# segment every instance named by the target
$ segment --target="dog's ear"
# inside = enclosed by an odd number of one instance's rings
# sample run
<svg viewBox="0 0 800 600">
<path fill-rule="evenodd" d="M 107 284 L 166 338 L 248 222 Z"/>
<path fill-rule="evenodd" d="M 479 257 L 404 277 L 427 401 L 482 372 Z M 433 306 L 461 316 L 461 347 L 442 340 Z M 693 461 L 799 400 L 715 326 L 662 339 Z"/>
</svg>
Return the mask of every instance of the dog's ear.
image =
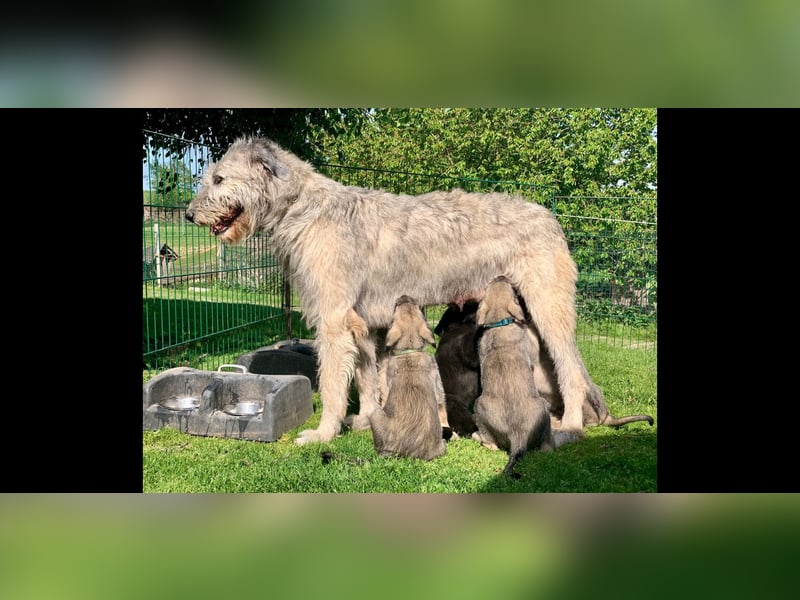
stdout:
<svg viewBox="0 0 800 600">
<path fill-rule="evenodd" d="M 432 333 L 430 329 L 424 320 L 420 325 L 418 333 L 423 340 L 435 348 L 436 347 L 435 340 Z"/>
<path fill-rule="evenodd" d="M 484 302 L 481 302 L 479 305 L 477 310 L 475 314 L 475 324 L 479 327 L 483 326 L 486 322 L 486 318 L 487 308 Z"/>
<path fill-rule="evenodd" d="M 525 322 L 525 316 L 523 311 L 520 305 L 515 301 L 513 300 L 508 303 L 507 309 L 508 312 L 516 321 L 521 322 Z"/>
<path fill-rule="evenodd" d="M 270 149 L 265 146 L 260 146 L 257 153 L 258 159 L 264 168 L 277 178 L 283 180 L 288 180 L 290 175 L 290 170 Z"/>
<path fill-rule="evenodd" d="M 386 336 L 385 340 L 385 344 L 386 348 L 391 348 L 395 346 L 399 340 L 401 336 L 401 329 L 397 325 L 393 323 L 388 330 Z"/>
<path fill-rule="evenodd" d="M 439 322 L 434 329 L 434 333 L 440 336 L 444 333 L 446 327 L 448 326 L 451 319 L 450 314 L 450 309 L 448 309 L 442 316 Z"/>
</svg>

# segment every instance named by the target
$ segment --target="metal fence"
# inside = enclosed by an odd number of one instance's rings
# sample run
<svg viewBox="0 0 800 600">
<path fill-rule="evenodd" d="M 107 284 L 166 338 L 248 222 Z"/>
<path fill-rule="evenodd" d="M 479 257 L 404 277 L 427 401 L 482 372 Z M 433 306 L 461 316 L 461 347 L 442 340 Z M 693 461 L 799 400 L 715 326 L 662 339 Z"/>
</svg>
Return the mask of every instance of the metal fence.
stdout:
<svg viewBox="0 0 800 600">
<path fill-rule="evenodd" d="M 181 143 L 177 151 L 175 138 L 144 131 L 142 260 L 143 278 L 143 379 L 176 365 L 215 371 L 220 364 L 233 363 L 239 355 L 287 338 L 314 338 L 303 322 L 299 306 L 270 247 L 269 235 L 259 234 L 237 247 L 220 244 L 208 231 L 184 220 L 185 207 L 197 191 L 197 178 L 211 158 L 209 148 L 195 143 Z M 316 165 L 319 171 L 347 185 L 382 188 L 397 193 L 415 194 L 456 187 L 476 192 L 503 191 L 519 194 L 553 209 L 563 226 L 580 272 L 577 302 L 579 321 L 578 338 L 656 352 L 657 331 L 656 198 L 618 198 L 558 197 L 551 188 L 519 182 L 478 180 L 339 165 Z M 429 307 L 425 310 L 432 326 L 436 324 L 445 307 Z"/>
</svg>

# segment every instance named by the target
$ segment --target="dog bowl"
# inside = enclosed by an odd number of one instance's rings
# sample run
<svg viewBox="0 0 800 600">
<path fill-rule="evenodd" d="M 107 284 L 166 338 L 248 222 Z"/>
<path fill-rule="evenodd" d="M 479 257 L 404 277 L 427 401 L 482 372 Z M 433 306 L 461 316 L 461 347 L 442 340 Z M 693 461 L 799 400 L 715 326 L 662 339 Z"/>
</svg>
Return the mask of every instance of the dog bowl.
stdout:
<svg viewBox="0 0 800 600">
<path fill-rule="evenodd" d="M 190 396 L 184 396 L 182 397 L 170 397 L 165 399 L 159 403 L 162 407 L 172 411 L 188 411 L 197 409 L 201 400 Z"/>
<path fill-rule="evenodd" d="M 264 409 L 262 401 L 249 401 L 240 401 L 233 405 L 224 409 L 225 413 L 235 416 L 253 416 L 262 413 Z"/>
<path fill-rule="evenodd" d="M 242 365 L 225 365 L 217 371 L 204 371 L 186 367 L 174 367 L 157 375 L 143 385 L 143 430 L 156 430 L 170 426 L 186 434 L 269 442 L 276 441 L 287 431 L 303 423 L 313 414 L 312 391 L 308 377 L 296 375 L 249 374 Z M 227 369 L 238 372 L 221 372 Z"/>
</svg>

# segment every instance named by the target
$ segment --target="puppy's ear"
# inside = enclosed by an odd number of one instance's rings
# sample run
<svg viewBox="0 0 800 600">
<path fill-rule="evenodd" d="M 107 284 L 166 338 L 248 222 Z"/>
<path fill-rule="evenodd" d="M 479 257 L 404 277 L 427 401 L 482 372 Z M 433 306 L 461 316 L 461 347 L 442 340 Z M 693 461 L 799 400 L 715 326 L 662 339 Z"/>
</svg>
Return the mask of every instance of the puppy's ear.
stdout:
<svg viewBox="0 0 800 600">
<path fill-rule="evenodd" d="M 435 348 L 436 347 L 435 340 L 431 331 L 426 322 L 422 321 L 419 328 L 418 332 L 421 338 L 426 342 Z"/>
<path fill-rule="evenodd" d="M 508 313 L 518 322 L 525 322 L 525 316 L 523 311 L 520 305 L 516 301 L 512 301 L 508 303 L 507 309 Z"/>
<path fill-rule="evenodd" d="M 436 326 L 433 332 L 440 336 L 441 336 L 452 319 L 450 309 L 447 309 Z"/>
<path fill-rule="evenodd" d="M 475 314 L 475 322 L 478 327 L 483 326 L 486 322 L 486 318 L 487 308 L 484 302 L 481 302 L 478 307 L 477 311 Z"/>
<path fill-rule="evenodd" d="M 397 325 L 393 323 L 388 330 L 386 336 L 385 340 L 385 344 L 386 348 L 391 348 L 395 346 L 399 340 L 401 336 L 401 330 Z"/>
</svg>

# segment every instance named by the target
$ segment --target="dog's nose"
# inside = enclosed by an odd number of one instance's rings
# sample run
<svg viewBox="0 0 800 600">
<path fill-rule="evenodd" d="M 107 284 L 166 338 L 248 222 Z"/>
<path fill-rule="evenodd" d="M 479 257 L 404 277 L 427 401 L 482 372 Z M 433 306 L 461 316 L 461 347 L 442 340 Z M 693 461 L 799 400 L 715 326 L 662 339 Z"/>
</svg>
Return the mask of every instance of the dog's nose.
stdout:
<svg viewBox="0 0 800 600">
<path fill-rule="evenodd" d="M 186 211 L 185 216 L 186 220 L 193 223 L 194 221 L 194 212 L 190 209 Z"/>
</svg>

